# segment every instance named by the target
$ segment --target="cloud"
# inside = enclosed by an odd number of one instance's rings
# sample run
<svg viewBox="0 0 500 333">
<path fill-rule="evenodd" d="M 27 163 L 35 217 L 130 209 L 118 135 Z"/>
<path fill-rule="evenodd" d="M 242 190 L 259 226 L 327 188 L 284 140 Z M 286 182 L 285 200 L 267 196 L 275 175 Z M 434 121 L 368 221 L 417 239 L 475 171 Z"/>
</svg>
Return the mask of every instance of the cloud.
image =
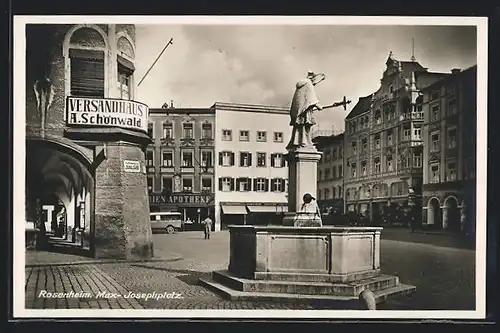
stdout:
<svg viewBox="0 0 500 333">
<path fill-rule="evenodd" d="M 433 71 L 448 71 L 453 67 L 466 68 L 476 63 L 476 33 L 473 27 L 385 26 L 264 26 L 186 25 L 182 26 L 164 25 L 153 26 L 137 25 L 137 73 L 142 76 L 171 37 L 175 44 L 169 47 L 138 89 L 138 98 L 152 107 L 159 107 L 166 101 L 173 99 L 177 104 L 186 107 L 208 107 L 217 101 L 288 106 L 294 91 L 295 82 L 304 76 L 309 69 L 326 74 L 327 79 L 317 86 L 317 93 L 323 106 L 342 99 L 344 95 L 353 102 L 350 107 L 354 106 L 359 97 L 367 95 L 378 89 L 389 51 L 393 51 L 398 60 L 409 60 L 412 53 L 412 37 L 415 41 L 415 56 L 421 64 Z M 340 108 L 318 114 L 318 122 L 328 127 L 334 124 L 338 128 L 342 128 L 346 113 Z"/>
</svg>

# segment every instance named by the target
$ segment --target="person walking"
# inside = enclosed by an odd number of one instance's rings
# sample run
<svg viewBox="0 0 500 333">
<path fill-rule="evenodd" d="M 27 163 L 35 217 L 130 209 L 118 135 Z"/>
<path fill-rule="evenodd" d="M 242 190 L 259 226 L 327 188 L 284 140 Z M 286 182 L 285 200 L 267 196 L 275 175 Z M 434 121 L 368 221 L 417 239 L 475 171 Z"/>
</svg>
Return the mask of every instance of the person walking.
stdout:
<svg viewBox="0 0 500 333">
<path fill-rule="evenodd" d="M 204 220 L 203 222 L 204 226 L 204 231 L 205 239 L 210 239 L 211 228 L 212 226 L 212 221 L 208 215 Z"/>
</svg>

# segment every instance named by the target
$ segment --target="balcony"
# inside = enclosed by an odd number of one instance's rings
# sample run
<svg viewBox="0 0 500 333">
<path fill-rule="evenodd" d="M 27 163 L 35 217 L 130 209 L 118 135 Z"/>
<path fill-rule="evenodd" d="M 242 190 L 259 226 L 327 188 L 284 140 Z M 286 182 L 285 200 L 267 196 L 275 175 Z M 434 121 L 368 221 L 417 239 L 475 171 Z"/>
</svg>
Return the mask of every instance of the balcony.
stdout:
<svg viewBox="0 0 500 333">
<path fill-rule="evenodd" d="M 171 138 L 161 138 L 160 142 L 162 147 L 163 146 L 170 147 L 175 146 L 175 139 Z"/>
<path fill-rule="evenodd" d="M 411 120 L 424 120 L 424 112 L 422 111 L 420 112 L 409 112 L 400 114 L 400 121 Z"/>
</svg>

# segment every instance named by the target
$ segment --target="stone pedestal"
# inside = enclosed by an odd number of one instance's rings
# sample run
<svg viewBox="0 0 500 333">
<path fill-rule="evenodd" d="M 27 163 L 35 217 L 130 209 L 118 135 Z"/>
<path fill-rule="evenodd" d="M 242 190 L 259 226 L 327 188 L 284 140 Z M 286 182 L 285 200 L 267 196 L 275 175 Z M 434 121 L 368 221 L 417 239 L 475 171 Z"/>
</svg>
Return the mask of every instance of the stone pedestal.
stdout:
<svg viewBox="0 0 500 333">
<path fill-rule="evenodd" d="M 296 223 L 300 223 L 301 216 L 296 216 L 296 212 L 299 212 L 303 199 L 303 194 L 310 193 L 314 198 L 317 194 L 317 165 L 323 153 L 318 151 L 313 147 L 299 147 L 290 150 L 286 156 L 288 163 L 288 211 L 283 220 L 283 225 L 288 226 L 292 226 Z"/>
<path fill-rule="evenodd" d="M 230 262 L 227 270 L 214 272 L 211 277 L 201 279 L 202 283 L 231 299 L 246 300 L 268 300 L 301 302 L 331 301 L 335 304 L 343 304 L 349 308 L 348 302 L 357 301 L 364 290 L 369 290 L 373 293 L 375 302 L 381 302 L 392 296 L 412 293 L 416 290 L 414 286 L 401 284 L 398 277 L 380 274 L 380 233 L 383 228 L 371 227 L 317 227 L 247 226 L 230 226 Z"/>
</svg>

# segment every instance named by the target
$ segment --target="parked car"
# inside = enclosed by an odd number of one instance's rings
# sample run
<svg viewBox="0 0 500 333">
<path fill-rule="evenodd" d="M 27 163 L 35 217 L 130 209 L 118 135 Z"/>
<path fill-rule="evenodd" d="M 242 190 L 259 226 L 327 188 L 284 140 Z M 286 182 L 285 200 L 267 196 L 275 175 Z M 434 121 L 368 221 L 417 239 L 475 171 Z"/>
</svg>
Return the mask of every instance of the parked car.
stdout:
<svg viewBox="0 0 500 333">
<path fill-rule="evenodd" d="M 183 225 L 181 213 L 177 212 L 155 212 L 150 214 L 151 227 L 153 232 L 165 232 L 171 234 L 177 231 L 183 230 Z"/>
</svg>

